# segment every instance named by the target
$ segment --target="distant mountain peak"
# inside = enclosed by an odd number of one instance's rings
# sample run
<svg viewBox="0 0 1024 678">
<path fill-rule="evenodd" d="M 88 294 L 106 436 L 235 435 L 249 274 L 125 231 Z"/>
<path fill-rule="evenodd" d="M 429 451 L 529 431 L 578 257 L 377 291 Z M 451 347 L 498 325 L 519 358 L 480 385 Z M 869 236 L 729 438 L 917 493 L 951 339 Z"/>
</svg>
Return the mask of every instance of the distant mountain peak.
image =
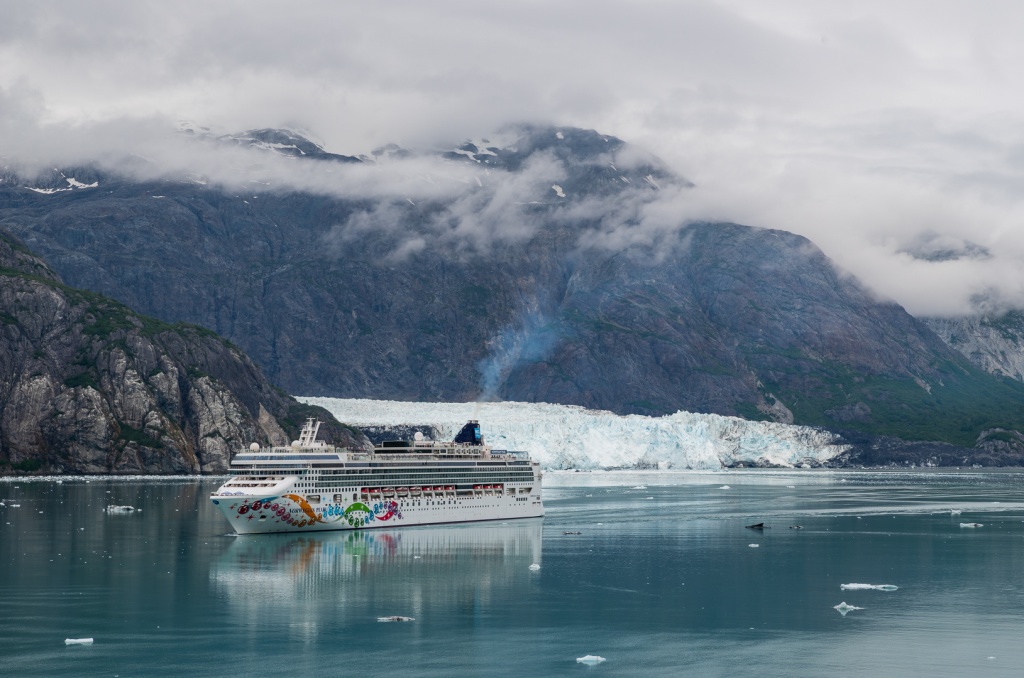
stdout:
<svg viewBox="0 0 1024 678">
<path fill-rule="evenodd" d="M 899 250 L 915 259 L 932 262 L 953 261 L 964 259 L 973 260 L 983 260 L 990 259 L 992 255 L 988 248 L 968 240 L 956 236 L 929 231 L 917 235 L 910 243 Z"/>
</svg>

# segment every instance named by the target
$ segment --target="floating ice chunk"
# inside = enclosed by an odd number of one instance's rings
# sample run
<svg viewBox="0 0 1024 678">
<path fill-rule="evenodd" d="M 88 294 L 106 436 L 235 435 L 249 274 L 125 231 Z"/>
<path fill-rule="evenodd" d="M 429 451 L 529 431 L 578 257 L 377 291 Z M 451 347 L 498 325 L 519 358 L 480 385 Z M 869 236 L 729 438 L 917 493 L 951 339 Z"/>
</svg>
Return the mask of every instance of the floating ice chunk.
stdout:
<svg viewBox="0 0 1024 678">
<path fill-rule="evenodd" d="M 983 524 L 974 522 L 966 523 L 961 522 L 960 525 L 961 528 L 978 528 L 983 527 Z"/>
<path fill-rule="evenodd" d="M 848 605 L 845 601 L 833 607 L 843 616 L 846 616 L 846 614 L 854 610 L 861 610 L 865 608 Z"/>
<path fill-rule="evenodd" d="M 717 489 L 723 490 L 727 490 L 732 488 L 728 485 L 724 485 L 720 487 Z"/>
<path fill-rule="evenodd" d="M 93 644 L 94 640 L 93 638 L 68 638 L 64 641 L 66 645 L 82 645 Z"/>
<path fill-rule="evenodd" d="M 551 188 L 555 193 L 557 197 L 561 198 L 565 198 L 566 196 L 563 189 L 560 185 L 554 184 Z"/>
<path fill-rule="evenodd" d="M 961 509 L 950 509 L 950 514 L 954 516 L 961 515 L 962 511 Z"/>
<path fill-rule="evenodd" d="M 540 565 L 536 563 L 534 563 L 529 566 L 530 571 L 536 571 L 540 569 Z"/>
<path fill-rule="evenodd" d="M 415 618 L 403 616 L 393 615 L 391 616 L 378 617 L 377 620 L 379 622 L 408 622 L 415 621 Z"/>
<path fill-rule="evenodd" d="M 748 547 L 753 548 L 759 548 L 759 544 L 756 543 L 752 543 L 748 545 Z"/>
<path fill-rule="evenodd" d="M 648 486 L 643 485 L 639 485 L 631 488 L 629 489 L 638 490 L 646 490 Z"/>
<path fill-rule="evenodd" d="M 650 500 L 653 500 L 654 498 L 653 496 L 649 496 L 644 499 Z"/>
<path fill-rule="evenodd" d="M 105 510 L 110 513 L 127 513 L 135 511 L 134 507 L 126 505 L 108 505 Z"/>
<path fill-rule="evenodd" d="M 888 584 L 878 585 L 859 583 L 852 583 L 848 584 L 841 584 L 841 590 L 870 590 L 893 591 L 899 590 L 897 586 Z"/>
<path fill-rule="evenodd" d="M 786 488 L 789 489 L 795 489 L 796 486 L 792 485 L 787 485 Z"/>
<path fill-rule="evenodd" d="M 595 665 L 600 663 L 606 661 L 606 658 L 600 656 L 588 654 L 575 660 L 579 663 L 590 665 Z"/>
</svg>

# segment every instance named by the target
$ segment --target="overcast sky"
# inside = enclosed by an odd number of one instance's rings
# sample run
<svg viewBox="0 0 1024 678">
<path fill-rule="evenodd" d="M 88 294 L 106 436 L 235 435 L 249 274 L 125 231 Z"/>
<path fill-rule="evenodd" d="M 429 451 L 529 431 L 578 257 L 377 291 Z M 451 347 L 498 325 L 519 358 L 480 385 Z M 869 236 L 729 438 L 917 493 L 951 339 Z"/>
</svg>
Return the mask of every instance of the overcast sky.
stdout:
<svg viewBox="0 0 1024 678">
<path fill-rule="evenodd" d="M 666 203 L 684 216 L 726 219 L 801 233 L 884 297 L 896 299 L 914 314 L 957 314 L 979 306 L 1024 308 L 1024 40 L 1024 3 L 930 0 L 837 2 L 812 0 L 484 2 L 448 0 L 370 3 L 306 2 L 24 2 L 0 1 L 0 156 L 58 162 L 120 137 L 135 144 L 184 120 L 227 132 L 274 125 L 310 129 L 331 151 L 357 155 L 391 140 L 412 147 L 487 135 L 508 122 L 530 121 L 597 129 L 648 149 L 698 186 L 689 196 Z M 945 252 L 940 262 L 919 258 Z"/>
</svg>

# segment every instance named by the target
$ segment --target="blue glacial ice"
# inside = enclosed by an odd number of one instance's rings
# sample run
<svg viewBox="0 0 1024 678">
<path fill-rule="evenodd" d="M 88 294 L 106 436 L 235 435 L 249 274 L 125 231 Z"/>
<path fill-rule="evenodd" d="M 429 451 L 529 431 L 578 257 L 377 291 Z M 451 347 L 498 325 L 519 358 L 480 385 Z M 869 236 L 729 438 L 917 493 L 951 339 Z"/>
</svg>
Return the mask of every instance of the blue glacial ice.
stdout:
<svg viewBox="0 0 1024 678">
<path fill-rule="evenodd" d="M 325 408 L 341 421 L 356 426 L 434 426 L 443 438 L 452 438 L 468 418 L 481 421 L 486 441 L 496 449 L 526 450 L 546 468 L 572 468 L 581 469 L 646 467 L 711 470 L 733 465 L 763 463 L 797 468 L 829 460 L 847 449 L 834 434 L 814 428 L 765 422 L 754 422 L 735 417 L 682 412 L 660 417 L 616 414 L 574 406 L 511 402 L 426 403 L 307 397 L 298 400 Z"/>
</svg>

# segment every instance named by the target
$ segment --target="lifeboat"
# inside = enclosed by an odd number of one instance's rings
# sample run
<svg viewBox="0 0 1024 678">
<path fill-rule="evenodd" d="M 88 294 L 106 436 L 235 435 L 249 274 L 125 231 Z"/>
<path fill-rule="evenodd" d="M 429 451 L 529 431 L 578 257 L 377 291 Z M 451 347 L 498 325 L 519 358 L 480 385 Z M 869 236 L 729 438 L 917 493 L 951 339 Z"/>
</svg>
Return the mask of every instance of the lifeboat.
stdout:
<svg viewBox="0 0 1024 678">
<path fill-rule="evenodd" d="M 410 487 L 410 492 L 411 496 L 416 497 L 417 497 L 421 496 L 422 492 L 421 488 L 419 487 L 412 487 L 411 489 Z"/>
<path fill-rule="evenodd" d="M 394 488 L 383 488 L 382 493 L 384 497 L 392 497 L 396 494 Z"/>
<path fill-rule="evenodd" d="M 400 487 L 395 490 L 398 497 L 407 497 L 409 493 L 409 487 Z"/>
</svg>

